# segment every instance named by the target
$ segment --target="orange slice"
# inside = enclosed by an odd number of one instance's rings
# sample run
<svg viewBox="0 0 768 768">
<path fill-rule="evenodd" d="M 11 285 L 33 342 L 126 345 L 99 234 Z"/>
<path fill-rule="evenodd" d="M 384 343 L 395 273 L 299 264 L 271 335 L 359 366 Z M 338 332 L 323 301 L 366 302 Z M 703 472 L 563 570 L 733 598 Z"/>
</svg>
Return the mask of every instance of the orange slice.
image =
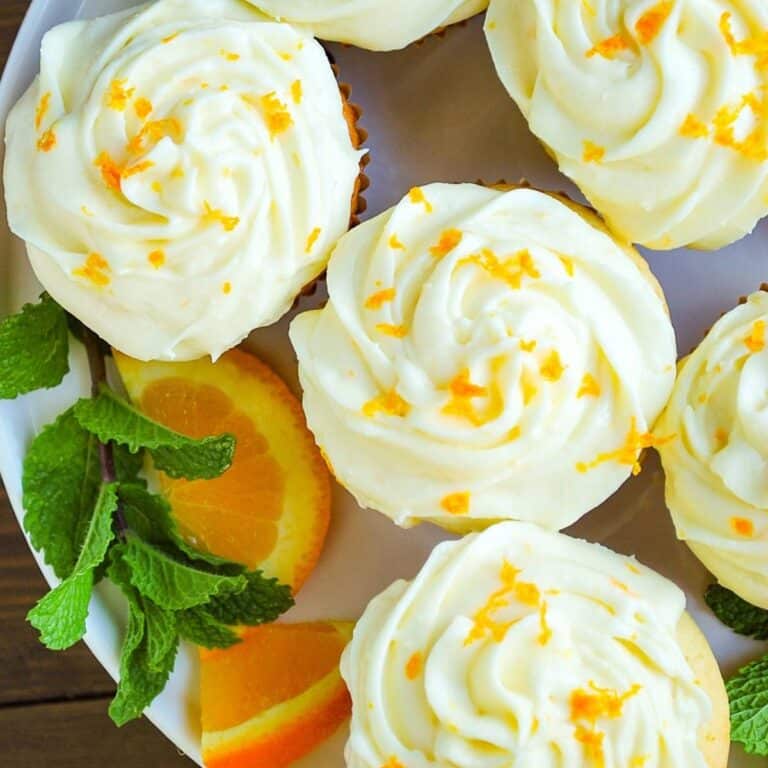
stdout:
<svg viewBox="0 0 768 768">
<path fill-rule="evenodd" d="M 302 757 L 335 732 L 351 713 L 351 700 L 339 671 L 340 655 L 351 637 L 353 624 L 323 622 L 303 624 L 272 624 L 241 630 L 242 643 L 225 650 L 201 651 L 201 695 L 203 760 L 207 768 L 281 768 Z"/>
<path fill-rule="evenodd" d="M 282 380 L 256 357 L 234 349 L 213 363 L 208 358 L 184 363 L 141 362 L 115 352 L 116 363 L 131 400 L 149 417 L 185 435 L 196 438 L 223 433 L 233 433 L 238 440 L 233 465 L 219 479 L 190 481 L 171 478 L 159 471 L 156 475 L 160 489 L 169 501 L 183 536 L 197 548 L 262 571 L 298 591 L 318 561 L 326 535 L 330 516 L 330 477 L 306 423 L 300 404 Z"/>
</svg>

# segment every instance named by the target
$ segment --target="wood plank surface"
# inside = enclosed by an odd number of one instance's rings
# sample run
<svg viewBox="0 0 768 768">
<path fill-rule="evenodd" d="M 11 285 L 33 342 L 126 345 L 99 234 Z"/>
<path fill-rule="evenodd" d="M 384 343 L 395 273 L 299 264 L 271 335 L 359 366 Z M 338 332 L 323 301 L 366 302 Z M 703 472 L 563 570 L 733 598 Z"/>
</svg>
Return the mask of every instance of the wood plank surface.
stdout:
<svg viewBox="0 0 768 768">
<path fill-rule="evenodd" d="M 5 768 L 79 768 L 90 765 L 107 765 L 111 768 L 146 766 L 150 768 L 189 768 L 193 763 L 183 757 L 146 719 L 117 730 L 105 713 L 115 684 L 82 644 L 65 653 L 52 653 L 41 647 L 32 628 L 25 621 L 26 612 L 44 592 L 46 587 L 19 529 L 0 482 L 0 754 L 0 764 Z M 29 5 L 29 0 L 0 0 L 0 71 L 4 65 L 19 26 Z"/>
</svg>

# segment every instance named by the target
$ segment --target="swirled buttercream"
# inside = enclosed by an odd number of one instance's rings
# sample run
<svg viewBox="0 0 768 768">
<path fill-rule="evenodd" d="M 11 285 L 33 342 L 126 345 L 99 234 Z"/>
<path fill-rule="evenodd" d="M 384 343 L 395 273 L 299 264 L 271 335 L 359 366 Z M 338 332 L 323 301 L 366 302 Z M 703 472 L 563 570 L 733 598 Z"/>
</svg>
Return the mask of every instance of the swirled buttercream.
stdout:
<svg viewBox="0 0 768 768">
<path fill-rule="evenodd" d="M 27 242 L 31 262 L 41 282 L 53 297 L 115 347 L 140 359 L 185 359 L 218 354 L 240 341 L 252 328 L 277 320 L 290 306 L 298 292 L 324 269 L 331 247 L 348 226 L 360 155 L 351 140 L 339 88 L 322 47 L 303 31 L 274 22 L 237 0 L 163 0 L 105 18 L 66 24 L 49 32 L 42 45 L 41 73 L 8 118 L 5 187 L 11 229 Z"/>
<path fill-rule="evenodd" d="M 491 0 L 485 27 L 498 74 L 526 117 L 533 133 L 550 149 L 563 172 L 574 180 L 615 231 L 630 241 L 663 250 L 685 245 L 717 249 L 749 233 L 768 209 L 768 6 L 761 0 L 536 0 Z"/>
<path fill-rule="evenodd" d="M 761 291 L 750 296 L 747 302 L 729 312 L 717 322 L 697 349 L 683 362 L 671 400 L 660 421 L 660 429 L 677 431 L 681 439 L 659 448 L 666 476 L 666 499 L 679 535 L 723 584 L 753 604 L 768 609 L 768 409 L 768 349 L 766 345 L 768 322 L 768 293 Z"/>
<path fill-rule="evenodd" d="M 328 268 L 329 303 L 323 310 L 304 313 L 293 322 L 290 335 L 298 356 L 307 420 L 337 477 L 360 501 L 406 526 L 428 518 L 450 528 L 471 528 L 509 517 L 522 518 L 555 528 L 565 527 L 608 497 L 638 467 L 638 453 L 657 439 L 649 433 L 671 390 L 675 373 L 675 338 L 660 290 L 636 252 L 616 242 L 588 210 L 533 189 L 496 190 L 472 185 L 437 184 L 413 189 L 397 206 L 349 233 L 339 242 Z"/>
<path fill-rule="evenodd" d="M 675 585 L 638 563 L 602 547 L 526 524 L 509 522 L 437 547 L 413 583 L 397 582 L 370 603 L 342 660 L 342 672 L 353 697 L 353 719 L 346 754 L 348 768 L 496 768 L 513 765 L 517 768 L 704 768 L 708 765 L 699 743 L 713 713 L 713 700 L 698 684 L 677 632 L 684 618 L 685 597 Z"/>
<path fill-rule="evenodd" d="M 343 42 L 372 50 L 393 50 L 402 48 L 445 26 L 461 21 L 482 11 L 488 6 L 488 0 L 371 0 L 247 0 L 260 9 L 274 17 L 303 26 L 321 39 Z"/>
</svg>

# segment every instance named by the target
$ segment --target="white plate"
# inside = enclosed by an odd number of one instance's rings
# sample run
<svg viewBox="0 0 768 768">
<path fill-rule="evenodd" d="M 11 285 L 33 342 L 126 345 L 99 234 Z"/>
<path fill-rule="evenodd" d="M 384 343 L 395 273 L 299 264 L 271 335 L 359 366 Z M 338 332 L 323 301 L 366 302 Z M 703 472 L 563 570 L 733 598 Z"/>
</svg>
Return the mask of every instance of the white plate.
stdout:
<svg viewBox="0 0 768 768">
<path fill-rule="evenodd" d="M 366 108 L 363 123 L 370 133 L 372 187 L 366 194 L 371 215 L 396 202 L 411 186 L 433 181 L 516 180 L 524 176 L 538 186 L 574 192 L 528 132 L 519 113 L 496 78 L 482 34 L 479 18 L 439 39 L 393 54 L 374 54 L 352 48 L 332 46 L 344 80 L 353 86 L 353 100 Z M 332 530 L 320 566 L 300 596 L 290 619 L 357 618 L 371 597 L 396 578 L 413 576 L 433 546 L 446 535 L 427 525 L 404 533 L 374 511 L 361 511 L 343 490 L 336 488 Z M 765 646 L 735 636 L 717 622 L 702 604 L 702 592 L 711 579 L 683 544 L 677 543 L 663 500 L 662 475 L 654 457 L 640 476 L 629 481 L 615 496 L 573 528 L 572 532 L 637 557 L 680 584 L 689 595 L 689 607 L 707 635 L 726 674 L 766 651 Z M 681 352 L 694 346 L 714 320 L 768 277 L 768 222 L 763 222 L 752 236 L 719 253 L 673 252 L 647 255 L 668 296 Z M 84 358 L 75 350 L 72 372 L 59 389 L 0 403 L 0 469 L 17 516 L 21 518 L 21 463 L 27 444 L 36 431 L 87 390 Z M 0 87 L 0 124 L 38 70 L 40 37 L 53 25 L 71 19 L 105 14 L 136 4 L 129 0 L 34 0 L 12 53 Z M 148 711 L 149 718 L 183 751 L 199 763 L 198 703 L 194 652 L 185 647 L 168 687 Z M 109 585 L 102 585 L 92 603 L 86 643 L 113 678 L 118 670 L 119 643 L 125 620 L 123 601 Z M 7 231 L 4 212 L 0 216 L 0 315 L 16 310 L 39 293 L 21 245 Z M 288 317 L 276 326 L 253 333 L 248 345 L 272 365 L 298 390 L 294 356 L 287 338 Z M 298 765 L 302 768 L 342 768 L 345 733 L 341 732 Z M 729 768 L 764 768 L 765 762 L 734 749 Z M 49 583 L 53 574 L 36 558 Z M 303 307 L 322 300 L 318 295 Z"/>
</svg>

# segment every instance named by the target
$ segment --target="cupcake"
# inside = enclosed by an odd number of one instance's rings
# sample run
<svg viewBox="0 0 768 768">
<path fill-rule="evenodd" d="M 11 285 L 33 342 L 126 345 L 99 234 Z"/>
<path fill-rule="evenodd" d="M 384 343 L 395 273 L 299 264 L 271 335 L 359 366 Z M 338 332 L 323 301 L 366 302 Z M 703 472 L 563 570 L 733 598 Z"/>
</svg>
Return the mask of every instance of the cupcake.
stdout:
<svg viewBox="0 0 768 768">
<path fill-rule="evenodd" d="M 276 321 L 292 304 L 297 294 L 323 271 L 334 243 L 348 228 L 357 192 L 361 157 L 353 110 L 346 104 L 323 48 L 306 32 L 272 21 L 239 0 L 163 0 L 100 19 L 66 24 L 50 31 L 43 41 L 40 74 L 10 115 L 6 137 L 5 188 L 10 228 L 27 243 L 30 261 L 41 283 L 56 300 L 115 347 L 138 359 L 182 360 L 223 353 L 256 328 Z"/>
<path fill-rule="evenodd" d="M 273 17 L 302 26 L 321 39 L 341 42 L 376 51 L 385 51 L 401 49 L 422 38 L 449 25 L 462 21 L 484 10 L 488 4 L 488 0 L 373 0 L 247 0 L 252 4 Z"/>
<path fill-rule="evenodd" d="M 675 376 L 675 338 L 661 290 L 637 252 L 611 236 L 594 213 L 565 199 L 526 188 L 491 189 L 471 184 L 436 184 L 412 190 L 398 205 L 342 237 L 331 260 L 328 275 L 329 303 L 321 310 L 304 313 L 294 320 L 290 333 L 297 355 L 308 423 L 338 480 L 365 506 L 379 510 L 404 527 L 427 519 L 454 530 L 475 529 L 506 518 L 526 519 L 554 529 L 565 527 L 604 500 L 638 469 L 640 450 L 657 442 L 650 430 L 669 397 Z"/>
<path fill-rule="evenodd" d="M 398 581 L 370 603 L 342 660 L 342 672 L 353 698 L 353 716 L 346 754 L 347 768 L 471 768 L 513 765 L 517 768 L 725 768 L 729 749 L 728 701 L 717 664 L 702 634 L 685 611 L 685 596 L 674 584 L 633 560 L 596 545 L 522 523 L 506 522 L 467 538 L 438 546 L 413 582 Z"/>
<path fill-rule="evenodd" d="M 531 129 L 617 234 L 629 241 L 662 250 L 688 245 L 704 249 L 718 249 L 748 234 L 768 209 L 768 125 L 766 121 L 765 90 L 768 85 L 765 48 L 768 8 L 764 0 L 685 2 L 678 0 L 599 0 L 564 2 L 553 0 L 491 0 L 485 28 L 496 68 L 503 83 L 523 113 Z"/>
<path fill-rule="evenodd" d="M 672 397 L 662 417 L 659 429 L 677 433 L 679 438 L 659 448 L 666 477 L 666 497 L 678 534 L 722 584 L 754 605 L 768 609 L 768 481 L 768 409 L 765 402 L 768 389 L 768 350 L 765 345 L 768 322 L 768 293 L 761 291 L 750 296 L 746 302 L 729 312 L 717 322 L 696 350 L 683 361 Z"/>
</svg>

